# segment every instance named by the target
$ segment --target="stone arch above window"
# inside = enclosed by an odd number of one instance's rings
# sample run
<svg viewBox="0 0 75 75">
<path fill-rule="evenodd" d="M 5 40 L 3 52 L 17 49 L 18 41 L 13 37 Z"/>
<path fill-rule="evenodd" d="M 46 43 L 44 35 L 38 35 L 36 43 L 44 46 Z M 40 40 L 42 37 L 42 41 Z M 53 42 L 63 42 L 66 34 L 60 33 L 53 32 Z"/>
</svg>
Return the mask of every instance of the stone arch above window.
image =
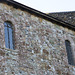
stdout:
<svg viewBox="0 0 75 75">
<path fill-rule="evenodd" d="M 71 44 L 69 40 L 65 40 L 66 51 L 67 53 L 68 63 L 71 65 L 75 65 L 74 62 L 74 58 L 72 50 Z"/>
<path fill-rule="evenodd" d="M 4 26 L 5 38 L 5 44 L 6 48 L 13 49 L 14 49 L 14 45 L 13 36 L 13 27 L 11 22 L 10 21 L 6 21 L 4 22 Z"/>
</svg>

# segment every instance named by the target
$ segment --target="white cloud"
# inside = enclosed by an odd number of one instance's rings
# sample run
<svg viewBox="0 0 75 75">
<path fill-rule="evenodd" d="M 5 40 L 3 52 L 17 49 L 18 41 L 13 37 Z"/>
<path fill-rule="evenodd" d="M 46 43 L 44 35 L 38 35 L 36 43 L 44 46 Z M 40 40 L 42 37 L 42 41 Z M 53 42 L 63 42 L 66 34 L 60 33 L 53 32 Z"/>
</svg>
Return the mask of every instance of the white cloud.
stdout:
<svg viewBox="0 0 75 75">
<path fill-rule="evenodd" d="M 16 1 L 26 5 L 33 8 L 43 12 L 55 12 L 68 11 L 75 11 L 75 0 L 14 0 Z"/>
</svg>

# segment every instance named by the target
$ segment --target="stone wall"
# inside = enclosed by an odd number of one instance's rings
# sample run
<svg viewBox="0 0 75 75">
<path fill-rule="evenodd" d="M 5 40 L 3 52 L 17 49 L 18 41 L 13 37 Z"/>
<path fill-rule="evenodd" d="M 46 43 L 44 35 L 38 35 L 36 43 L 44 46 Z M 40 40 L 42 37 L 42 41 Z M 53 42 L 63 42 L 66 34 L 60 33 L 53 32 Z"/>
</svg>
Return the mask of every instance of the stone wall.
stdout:
<svg viewBox="0 0 75 75">
<path fill-rule="evenodd" d="M 0 54 L 1 61 L 0 63 L 1 67 L 0 70 L 1 75 L 4 75 L 4 72 L 7 75 L 75 75 L 75 66 L 69 65 L 68 62 L 66 50 L 65 45 L 65 40 L 69 40 L 71 43 L 74 59 L 75 57 L 75 31 L 73 31 L 69 29 L 48 21 L 39 17 L 33 15 L 25 11 L 21 11 L 20 9 L 16 9 L 11 6 L 5 5 L 7 4 L 1 4 L 0 2 L 0 45 L 1 47 L 0 52 L 1 56 Z M 15 50 L 6 49 L 5 47 L 4 34 L 4 23 L 5 21 L 9 21 L 12 22 L 13 26 L 14 37 L 15 45 Z M 5 70 L 4 68 L 5 66 Z"/>
<path fill-rule="evenodd" d="M 18 61 L 19 63 L 18 58 L 18 50 L 14 50 L 2 48 L 0 48 L 0 75 L 17 75 L 15 74 L 19 75 L 19 67 L 18 69 L 19 66 Z"/>
</svg>

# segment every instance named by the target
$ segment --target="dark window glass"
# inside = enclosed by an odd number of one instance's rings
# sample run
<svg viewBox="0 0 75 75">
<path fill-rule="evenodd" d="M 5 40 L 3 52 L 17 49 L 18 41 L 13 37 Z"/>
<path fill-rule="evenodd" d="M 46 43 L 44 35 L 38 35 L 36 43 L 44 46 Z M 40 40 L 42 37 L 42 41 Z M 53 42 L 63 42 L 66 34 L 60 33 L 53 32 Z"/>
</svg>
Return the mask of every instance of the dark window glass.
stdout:
<svg viewBox="0 0 75 75">
<path fill-rule="evenodd" d="M 72 50 L 70 42 L 67 40 L 65 42 L 67 54 L 68 59 L 68 63 L 71 65 L 74 65 L 74 62 Z"/>
<path fill-rule="evenodd" d="M 13 49 L 14 49 L 13 40 L 13 31 L 12 24 L 10 22 L 6 22 L 4 23 L 5 29 L 5 44 L 6 48 Z"/>
</svg>

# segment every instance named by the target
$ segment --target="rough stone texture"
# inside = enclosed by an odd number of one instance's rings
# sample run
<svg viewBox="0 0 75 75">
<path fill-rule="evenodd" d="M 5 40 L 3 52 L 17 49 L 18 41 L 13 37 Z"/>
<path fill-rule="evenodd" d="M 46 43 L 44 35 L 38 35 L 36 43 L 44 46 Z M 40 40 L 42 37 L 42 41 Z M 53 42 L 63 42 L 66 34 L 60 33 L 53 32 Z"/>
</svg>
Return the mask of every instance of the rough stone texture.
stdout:
<svg viewBox="0 0 75 75">
<path fill-rule="evenodd" d="M 20 74 L 19 71 L 18 65 L 19 67 L 18 60 L 18 50 L 14 50 L 16 51 L 12 50 L 3 48 L 0 48 L 0 75 L 17 75 L 15 74 L 19 75 Z"/>
<path fill-rule="evenodd" d="M 75 31 L 73 31 L 67 28 L 65 28 L 54 23 L 48 21 L 39 17 L 33 15 L 24 11 L 19 10 L 21 9 L 16 9 L 11 6 L 5 5 L 7 4 L 1 4 L 0 2 L 0 75 L 75 75 L 75 66 L 69 65 L 68 62 L 66 50 L 65 45 L 65 40 L 69 40 L 71 43 L 74 59 L 75 57 Z M 7 20 L 12 22 L 14 30 L 13 32 L 14 32 L 15 50 L 6 49 L 5 47 L 4 34 L 4 22 L 7 21 Z"/>
</svg>

